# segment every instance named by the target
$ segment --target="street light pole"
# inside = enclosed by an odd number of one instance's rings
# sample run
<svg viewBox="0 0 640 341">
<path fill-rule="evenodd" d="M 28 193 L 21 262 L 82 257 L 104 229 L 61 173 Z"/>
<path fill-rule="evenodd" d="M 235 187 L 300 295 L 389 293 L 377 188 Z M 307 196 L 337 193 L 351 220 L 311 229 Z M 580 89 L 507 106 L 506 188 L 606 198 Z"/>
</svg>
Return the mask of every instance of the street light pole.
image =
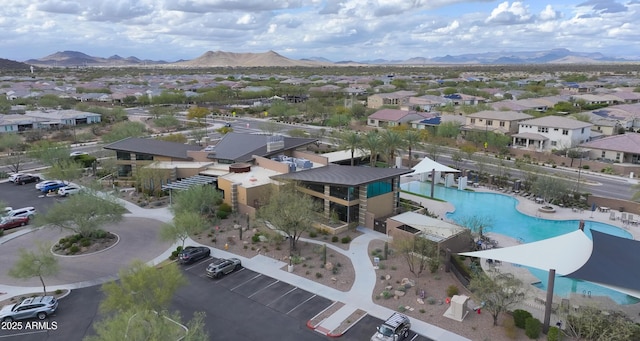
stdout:
<svg viewBox="0 0 640 341">
<path fill-rule="evenodd" d="M 582 163 L 582 155 L 580 155 L 580 159 L 578 173 L 577 183 L 576 192 L 577 193 L 579 194 L 580 182 L 581 175 Z"/>
</svg>

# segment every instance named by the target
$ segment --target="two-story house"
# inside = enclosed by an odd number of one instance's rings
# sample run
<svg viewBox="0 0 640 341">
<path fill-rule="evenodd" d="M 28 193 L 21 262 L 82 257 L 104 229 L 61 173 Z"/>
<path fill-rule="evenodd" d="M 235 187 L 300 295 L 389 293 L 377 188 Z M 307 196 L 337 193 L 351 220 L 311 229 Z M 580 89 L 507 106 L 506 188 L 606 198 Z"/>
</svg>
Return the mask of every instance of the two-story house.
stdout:
<svg viewBox="0 0 640 341">
<path fill-rule="evenodd" d="M 397 92 L 375 94 L 368 97 L 367 100 L 367 107 L 370 108 L 377 109 L 385 105 L 398 106 L 402 106 L 408 104 L 409 98 L 416 95 L 416 92 L 412 91 L 395 91 Z"/>
<path fill-rule="evenodd" d="M 518 133 L 513 135 L 513 146 L 518 147 L 533 149 L 540 151 L 550 151 L 554 149 L 565 149 L 572 148 L 582 143 L 589 141 L 591 136 L 591 128 L 592 124 L 588 122 L 583 122 L 575 119 L 557 116 L 547 116 L 519 122 L 519 128 Z"/>
<path fill-rule="evenodd" d="M 381 109 L 368 116 L 367 123 L 368 126 L 377 127 L 390 127 L 399 126 L 405 124 L 409 125 L 413 121 L 427 119 L 437 116 L 435 113 L 421 112 L 393 109 Z"/>
<path fill-rule="evenodd" d="M 499 111 L 485 110 L 473 114 L 467 115 L 465 125 L 460 129 L 464 131 L 471 131 L 494 132 L 508 135 L 517 133 L 519 128 L 518 126 L 518 122 L 532 118 L 533 116 L 524 113 L 512 111 Z"/>
</svg>

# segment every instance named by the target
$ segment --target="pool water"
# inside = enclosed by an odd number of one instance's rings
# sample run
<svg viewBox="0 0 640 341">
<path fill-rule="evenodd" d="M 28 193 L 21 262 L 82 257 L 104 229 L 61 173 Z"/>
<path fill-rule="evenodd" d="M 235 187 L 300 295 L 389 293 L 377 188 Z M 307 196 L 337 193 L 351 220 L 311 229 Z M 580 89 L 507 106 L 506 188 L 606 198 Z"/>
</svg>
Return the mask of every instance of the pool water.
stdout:
<svg viewBox="0 0 640 341">
<path fill-rule="evenodd" d="M 491 227 L 485 231 L 505 235 L 525 243 L 532 242 L 557 236 L 574 231 L 578 228 L 579 220 L 549 220 L 520 213 L 516 208 L 517 199 L 511 196 L 493 193 L 462 191 L 442 186 L 435 186 L 434 195 L 437 199 L 445 200 L 454 206 L 456 210 L 447 213 L 446 218 L 459 223 L 469 217 L 486 217 L 491 223 Z M 634 304 L 640 302 L 640 300 L 622 293 L 589 282 L 556 276 L 554 288 L 554 294 L 567 298 L 573 293 L 594 296 L 608 296 L 619 304 Z M 620 228 L 607 224 L 593 221 L 585 220 L 585 232 L 591 238 L 591 229 L 617 236 L 628 238 L 632 237 L 628 232 Z M 400 185 L 402 190 L 427 196 L 431 194 L 431 183 L 414 181 Z M 541 281 L 535 286 L 546 291 L 548 275 L 547 271 L 529 268 L 532 274 Z M 519 200 L 528 200 L 523 197 Z"/>
</svg>

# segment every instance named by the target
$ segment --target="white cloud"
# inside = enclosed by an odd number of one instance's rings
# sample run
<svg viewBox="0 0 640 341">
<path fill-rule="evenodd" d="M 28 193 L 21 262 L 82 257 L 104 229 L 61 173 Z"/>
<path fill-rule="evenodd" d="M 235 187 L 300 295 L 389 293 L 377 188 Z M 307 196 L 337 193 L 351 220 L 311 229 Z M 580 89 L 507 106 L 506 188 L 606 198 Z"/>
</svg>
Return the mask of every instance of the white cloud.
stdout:
<svg viewBox="0 0 640 341">
<path fill-rule="evenodd" d="M 624 54 L 640 56 L 638 15 L 640 8 L 639 1 L 587 0 L 564 0 L 551 5 L 544 2 L 475 0 L 65 0 L 13 0 L 0 7 L 0 26 L 4 32 L 1 58 L 21 60 L 41 57 L 59 50 L 75 50 L 95 55 L 135 55 L 140 58 L 172 60 L 194 58 L 209 50 L 220 50 L 238 52 L 256 52 L 273 50 L 293 58 L 320 56 L 335 60 L 384 59 L 402 59 L 408 56 L 441 56 L 497 50 L 512 51 L 557 48 L 563 47 L 578 51 L 593 49 L 606 54 L 621 53 L 619 46 L 625 46 Z"/>
</svg>

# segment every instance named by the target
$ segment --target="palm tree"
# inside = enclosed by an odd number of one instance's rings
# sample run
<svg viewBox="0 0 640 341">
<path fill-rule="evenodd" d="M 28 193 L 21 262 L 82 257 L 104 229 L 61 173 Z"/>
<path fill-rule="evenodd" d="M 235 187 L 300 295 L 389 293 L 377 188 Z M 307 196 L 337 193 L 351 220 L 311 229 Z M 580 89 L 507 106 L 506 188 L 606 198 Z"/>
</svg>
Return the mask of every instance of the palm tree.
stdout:
<svg viewBox="0 0 640 341">
<path fill-rule="evenodd" d="M 387 158 L 387 162 L 391 168 L 393 166 L 395 153 L 403 147 L 405 143 L 402 137 L 401 133 L 393 130 L 385 130 L 382 134 L 381 139 L 382 137 L 382 146 Z"/>
<path fill-rule="evenodd" d="M 404 134 L 403 138 L 404 136 L 405 145 L 408 149 L 409 157 L 409 168 L 413 167 L 412 166 L 412 157 L 413 159 L 412 150 L 415 148 L 417 148 L 422 146 L 422 138 L 421 134 L 417 130 L 411 129 L 412 130 L 407 130 Z"/>
<path fill-rule="evenodd" d="M 338 143 L 339 141 L 340 148 L 345 148 L 350 150 L 351 154 L 351 166 L 354 166 L 354 157 L 355 151 L 361 146 L 362 139 L 360 135 L 354 131 L 347 131 L 340 134 Z"/>
<path fill-rule="evenodd" d="M 372 130 L 374 131 L 369 131 L 361 141 L 360 150 L 366 153 L 367 151 L 370 155 L 370 164 L 373 168 L 377 159 L 377 155 L 381 152 L 383 148 L 382 139 L 380 135 L 377 130 Z"/>
</svg>

